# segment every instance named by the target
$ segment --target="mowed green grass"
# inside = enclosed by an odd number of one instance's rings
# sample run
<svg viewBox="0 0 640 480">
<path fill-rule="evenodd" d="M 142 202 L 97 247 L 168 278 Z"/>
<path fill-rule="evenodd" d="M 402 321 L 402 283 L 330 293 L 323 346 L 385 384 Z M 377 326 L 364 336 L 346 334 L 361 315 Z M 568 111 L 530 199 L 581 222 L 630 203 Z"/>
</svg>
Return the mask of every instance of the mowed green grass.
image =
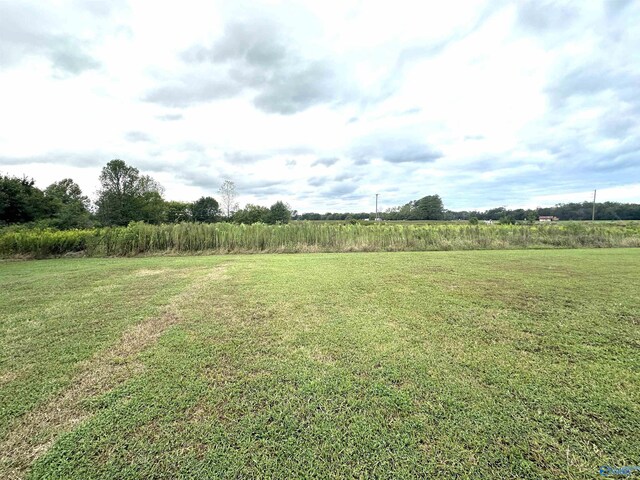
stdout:
<svg viewBox="0 0 640 480">
<path fill-rule="evenodd" d="M 439 252 L 76 259 L 0 263 L 0 477 L 66 478 L 599 478 L 599 466 L 640 465 L 640 250 L 605 250 Z"/>
</svg>

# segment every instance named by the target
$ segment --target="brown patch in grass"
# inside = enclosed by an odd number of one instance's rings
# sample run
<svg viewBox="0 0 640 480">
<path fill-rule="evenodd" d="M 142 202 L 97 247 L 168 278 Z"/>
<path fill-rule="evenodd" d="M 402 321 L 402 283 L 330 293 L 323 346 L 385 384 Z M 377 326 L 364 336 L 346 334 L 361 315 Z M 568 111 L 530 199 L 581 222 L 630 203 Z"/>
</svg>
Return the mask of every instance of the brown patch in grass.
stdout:
<svg viewBox="0 0 640 480">
<path fill-rule="evenodd" d="M 137 271 L 136 271 L 135 275 L 138 277 L 143 277 L 162 274 L 168 271 L 165 269 L 142 269 Z"/>
<path fill-rule="evenodd" d="M 173 299 L 164 309 L 162 314 L 144 321 L 127 329 L 116 344 L 79 365 L 79 372 L 65 390 L 38 408 L 33 410 L 21 418 L 13 425 L 6 438 L 0 442 L 0 477 L 10 479 L 23 478 L 31 464 L 40 456 L 46 453 L 60 435 L 71 430 L 92 414 L 82 405 L 86 399 L 104 394 L 122 384 L 129 378 L 142 370 L 143 366 L 138 359 L 140 353 L 154 344 L 167 329 L 181 321 L 180 307 L 191 299 L 209 281 L 220 277 L 226 267 L 218 264 L 204 279 L 198 278 L 195 288 L 190 288 Z"/>
<path fill-rule="evenodd" d="M 0 374 L 0 386 L 5 385 L 3 384 L 9 383 L 13 381 L 18 377 L 18 373 L 14 371 L 9 371 L 2 374 Z"/>
</svg>

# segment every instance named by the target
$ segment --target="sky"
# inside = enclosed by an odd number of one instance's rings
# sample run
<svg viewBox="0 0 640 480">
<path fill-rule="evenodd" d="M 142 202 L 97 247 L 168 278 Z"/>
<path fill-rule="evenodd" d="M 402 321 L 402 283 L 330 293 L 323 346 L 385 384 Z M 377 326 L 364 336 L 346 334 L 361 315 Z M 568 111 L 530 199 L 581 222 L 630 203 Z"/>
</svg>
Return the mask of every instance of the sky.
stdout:
<svg viewBox="0 0 640 480">
<path fill-rule="evenodd" d="M 77 0 L 59 1 L 0 0 L 0 173 L 33 177 L 40 188 L 63 178 L 72 178 L 94 199 L 100 170 L 111 159 L 119 158 L 162 183 L 167 200 L 190 201 L 216 193 L 225 178 L 236 183 L 239 203 L 271 204 L 281 199 L 300 212 L 373 211 L 378 192 L 381 210 L 432 194 L 439 194 L 449 210 L 547 206 L 565 202 L 589 200 L 597 188 L 599 201 L 640 202 L 640 2 L 632 0 L 533 1 L 474 0 L 438 2 L 414 1 L 185 1 L 177 2 Z"/>
</svg>

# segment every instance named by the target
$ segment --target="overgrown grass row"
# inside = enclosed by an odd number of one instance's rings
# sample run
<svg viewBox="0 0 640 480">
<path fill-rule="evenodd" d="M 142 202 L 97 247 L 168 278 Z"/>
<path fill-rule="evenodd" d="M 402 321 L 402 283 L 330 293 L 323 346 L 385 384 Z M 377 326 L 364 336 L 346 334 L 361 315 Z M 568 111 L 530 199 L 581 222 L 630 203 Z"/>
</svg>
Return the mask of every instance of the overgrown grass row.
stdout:
<svg viewBox="0 0 640 480">
<path fill-rule="evenodd" d="M 37 257 L 56 256 L 77 252 L 92 256 L 129 256 L 147 253 L 198 252 L 238 253 L 280 252 L 284 253 L 307 252 L 463 250 L 484 249 L 612 247 L 640 247 L 640 224 L 631 224 L 626 226 L 579 223 L 554 225 L 352 225 L 303 222 L 287 225 L 239 225 L 226 223 L 206 224 L 185 223 L 179 224 L 153 225 L 134 223 L 124 227 L 61 231 L 35 229 L 0 232 L 0 255 L 7 257 L 24 255 Z"/>
</svg>

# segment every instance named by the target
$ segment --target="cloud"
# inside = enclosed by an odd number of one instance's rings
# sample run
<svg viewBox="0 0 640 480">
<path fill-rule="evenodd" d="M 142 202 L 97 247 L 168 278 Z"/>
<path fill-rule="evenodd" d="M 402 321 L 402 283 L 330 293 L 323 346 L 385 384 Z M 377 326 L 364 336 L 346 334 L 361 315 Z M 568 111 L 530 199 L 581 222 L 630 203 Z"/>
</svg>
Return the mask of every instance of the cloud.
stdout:
<svg viewBox="0 0 640 480">
<path fill-rule="evenodd" d="M 366 164 L 375 159 L 381 159 L 387 162 L 395 164 L 410 163 L 428 163 L 433 162 L 443 156 L 441 152 L 426 143 L 426 142 L 402 135 L 395 136 L 389 134 L 377 136 L 370 136 L 360 140 L 358 144 L 352 149 L 352 158 L 356 159 L 356 164 Z"/>
<path fill-rule="evenodd" d="M 256 18 L 239 22 L 231 22 L 226 25 L 223 35 L 210 46 L 194 45 L 180 56 L 187 68 L 187 73 L 151 91 L 143 98 L 147 101 L 174 107 L 182 107 L 237 96 L 246 91 L 254 92 L 253 105 L 264 112 L 288 115 L 303 111 L 315 105 L 339 102 L 344 98 L 346 79 L 339 75 L 337 65 L 325 58 L 306 58 L 292 48 L 292 42 L 287 39 L 282 25 L 265 18 Z"/>
<path fill-rule="evenodd" d="M 329 167 L 335 164 L 339 159 L 336 157 L 328 157 L 324 158 L 320 158 L 313 161 L 311 165 L 312 167 L 320 165 L 325 165 L 323 166 Z"/>
<path fill-rule="evenodd" d="M 605 10 L 609 16 L 614 16 L 619 14 L 623 11 L 630 5 L 632 4 L 632 0 L 608 0 L 604 2 Z"/>
<path fill-rule="evenodd" d="M 546 89 L 549 95 L 552 106 L 559 108 L 565 106 L 569 100 L 575 97 L 590 97 L 606 91 L 614 92 L 619 99 L 634 103 L 638 103 L 637 89 L 640 84 L 640 71 L 631 71 L 624 65 L 614 65 L 604 60 L 599 62 L 588 61 L 559 73 Z"/>
<path fill-rule="evenodd" d="M 227 162 L 234 164 L 246 165 L 255 163 L 266 158 L 268 158 L 268 154 L 259 153 L 237 152 L 225 152 L 224 157 Z"/>
<path fill-rule="evenodd" d="M 222 79 L 212 78 L 212 73 L 204 74 L 193 74 L 182 79 L 174 80 L 149 92 L 143 99 L 146 101 L 159 104 L 170 107 L 186 107 L 200 103 L 220 99 L 229 98 L 238 95 L 243 90 L 243 86 L 227 79 Z"/>
<path fill-rule="evenodd" d="M 565 29 L 575 20 L 579 13 L 576 7 L 565 1 L 549 0 L 525 0 L 517 3 L 518 24 L 527 30 L 537 33 Z"/>
<path fill-rule="evenodd" d="M 76 75 L 100 67 L 100 62 L 89 53 L 89 42 L 69 34 L 59 33 L 63 28 L 63 22 L 53 14 L 28 3 L 14 2 L 0 2 L 0 62 L 0 66 L 14 66 L 31 56 L 40 56 L 48 59 L 55 70 L 59 73 Z"/>
<path fill-rule="evenodd" d="M 349 195 L 356 191 L 360 187 L 352 183 L 338 183 L 327 189 L 323 190 L 323 193 L 330 196 L 344 196 Z"/>
<path fill-rule="evenodd" d="M 125 134 L 125 139 L 130 142 L 151 142 L 152 138 L 147 134 L 143 132 L 137 131 L 130 131 Z"/>
<path fill-rule="evenodd" d="M 325 177 L 312 177 L 307 180 L 307 183 L 311 186 L 317 187 L 323 185 L 329 181 L 329 179 Z"/>
<path fill-rule="evenodd" d="M 64 166 L 83 167 L 92 167 L 105 165 L 111 159 L 106 155 L 98 153 L 85 153 L 63 152 L 50 152 L 50 153 L 28 156 L 0 156 L 0 165 L 16 165 L 39 164 L 51 164 Z"/>
<path fill-rule="evenodd" d="M 385 208 L 439 192 L 450 209 L 526 204 L 530 198 L 554 199 L 593 188 L 610 189 L 640 177 L 640 95 L 640 65 L 635 47 L 640 43 L 640 3 L 628 0 L 516 2 L 476 0 L 464 6 L 417 4 L 408 9 L 383 3 L 309 4 L 295 0 L 282 6 L 277 2 L 195 2 L 186 10 L 162 3 L 142 2 L 130 11 L 125 1 L 67 0 L 53 4 L 34 0 L 0 2 L 0 78 L 3 93 L 0 168 L 50 181 L 57 175 L 77 177 L 86 191 L 93 190 L 101 166 L 116 157 L 155 176 L 167 187 L 167 198 L 193 199 L 215 194 L 226 176 L 237 182 L 240 202 L 269 204 L 281 197 L 300 210 L 373 210 L 371 191 L 383 194 Z M 173 25 L 170 38 L 159 25 Z"/>
<path fill-rule="evenodd" d="M 185 117 L 181 114 L 164 114 L 156 117 L 160 120 L 165 121 L 175 121 L 183 119 Z"/>
</svg>

